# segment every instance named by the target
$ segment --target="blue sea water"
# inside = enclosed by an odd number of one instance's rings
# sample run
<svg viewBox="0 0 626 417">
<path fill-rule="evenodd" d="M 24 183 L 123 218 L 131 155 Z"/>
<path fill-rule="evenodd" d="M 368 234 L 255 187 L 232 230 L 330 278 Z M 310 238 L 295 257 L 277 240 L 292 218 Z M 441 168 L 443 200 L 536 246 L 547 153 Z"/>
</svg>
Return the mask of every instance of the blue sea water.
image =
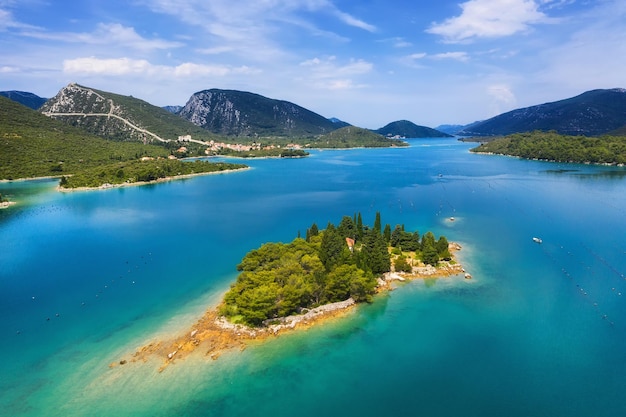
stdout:
<svg viewBox="0 0 626 417">
<path fill-rule="evenodd" d="M 411 139 L 409 148 L 314 152 L 307 159 L 245 161 L 254 169 L 230 174 L 212 175 L 149 186 L 89 192 L 57 193 L 53 179 L 0 184 L 0 193 L 20 203 L 0 212 L 0 416 L 353 416 L 396 415 L 452 416 L 625 416 L 623 390 L 626 384 L 626 168 L 551 163 L 469 153 L 470 144 L 447 139 Z M 109 369 L 109 364 L 131 356 L 137 347 L 190 327 L 206 308 L 214 306 L 236 276 L 236 266 L 246 252 L 268 241 L 290 241 L 315 221 L 321 228 L 359 210 L 368 224 L 380 210 L 384 224 L 404 224 L 408 230 L 432 231 L 464 246 L 459 255 L 472 280 L 456 278 L 409 282 L 348 313 L 346 317 L 227 354 L 214 361 L 200 352 L 158 373 L 159 362 L 133 363 Z"/>
</svg>

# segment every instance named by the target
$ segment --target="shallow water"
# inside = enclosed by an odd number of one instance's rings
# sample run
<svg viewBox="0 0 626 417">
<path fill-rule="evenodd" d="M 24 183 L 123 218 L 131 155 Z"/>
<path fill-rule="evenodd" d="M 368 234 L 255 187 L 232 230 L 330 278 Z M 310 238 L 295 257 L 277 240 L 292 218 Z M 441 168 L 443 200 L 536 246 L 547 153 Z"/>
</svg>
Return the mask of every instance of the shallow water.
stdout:
<svg viewBox="0 0 626 417">
<path fill-rule="evenodd" d="M 626 384 L 626 246 L 625 237 L 626 169 L 558 164 L 468 153 L 471 145 L 451 140 L 414 139 L 408 149 L 315 151 L 309 159 L 245 161 L 254 168 L 245 172 L 201 177 L 150 186 L 92 192 L 56 193 L 54 180 L 0 183 L 0 191 L 20 203 L 0 212 L 0 349 L 4 358 L 0 365 L 0 408 L 6 415 L 35 416 L 181 416 L 260 415 L 287 416 L 415 414 L 438 416 L 614 416 L 626 413 L 621 391 Z M 192 324 L 208 306 L 215 305 L 236 276 L 235 266 L 246 252 L 267 241 L 289 241 L 315 222 L 321 227 L 361 210 L 365 223 L 373 223 L 375 211 L 381 211 L 383 222 L 442 235 L 462 244 L 461 260 L 474 279 L 453 278 L 407 283 L 338 320 L 212 360 L 199 353 L 158 373 L 159 363 L 131 364 L 109 369 L 108 364 L 129 356 L 138 346 Z M 532 243 L 534 235 L 543 238 L 543 244 Z"/>
</svg>

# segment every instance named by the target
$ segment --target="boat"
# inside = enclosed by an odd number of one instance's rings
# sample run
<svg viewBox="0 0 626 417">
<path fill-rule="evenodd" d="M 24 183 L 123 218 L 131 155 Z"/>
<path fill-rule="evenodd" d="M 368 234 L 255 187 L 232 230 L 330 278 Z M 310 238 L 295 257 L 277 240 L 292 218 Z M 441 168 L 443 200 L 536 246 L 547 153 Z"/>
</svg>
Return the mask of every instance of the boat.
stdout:
<svg viewBox="0 0 626 417">
<path fill-rule="evenodd" d="M 540 244 L 542 243 L 542 239 L 538 237 L 533 237 L 532 240 L 536 243 Z"/>
</svg>

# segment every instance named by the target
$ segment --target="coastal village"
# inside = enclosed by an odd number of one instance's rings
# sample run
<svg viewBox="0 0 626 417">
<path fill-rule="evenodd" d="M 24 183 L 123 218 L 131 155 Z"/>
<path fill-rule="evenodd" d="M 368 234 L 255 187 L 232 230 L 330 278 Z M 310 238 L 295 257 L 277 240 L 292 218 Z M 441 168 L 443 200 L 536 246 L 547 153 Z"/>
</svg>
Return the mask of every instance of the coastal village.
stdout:
<svg viewBox="0 0 626 417">
<path fill-rule="evenodd" d="M 255 142 L 249 145 L 239 144 L 235 144 L 220 142 L 216 142 L 212 140 L 208 142 L 194 140 L 190 135 L 183 135 L 178 137 L 178 142 L 191 142 L 203 144 L 208 146 L 204 153 L 207 155 L 215 155 L 224 150 L 229 150 L 237 152 L 244 152 L 265 150 L 280 149 L 280 145 L 264 145 Z M 302 150 L 302 145 L 291 143 L 285 146 L 284 149 L 297 150 Z M 182 146 L 175 152 L 180 153 L 185 153 L 189 150 L 184 146 Z"/>
</svg>

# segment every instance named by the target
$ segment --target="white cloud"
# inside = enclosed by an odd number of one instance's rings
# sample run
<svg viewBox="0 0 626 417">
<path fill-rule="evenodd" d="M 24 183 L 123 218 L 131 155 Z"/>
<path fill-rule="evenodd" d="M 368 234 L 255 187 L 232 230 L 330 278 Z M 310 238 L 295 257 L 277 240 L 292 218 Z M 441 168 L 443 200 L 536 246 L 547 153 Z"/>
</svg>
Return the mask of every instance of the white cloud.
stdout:
<svg viewBox="0 0 626 417">
<path fill-rule="evenodd" d="M 139 60 L 127 58 L 103 59 L 93 57 L 65 60 L 63 63 L 63 71 L 68 74 L 85 75 L 113 76 L 113 77 L 129 75 L 151 76 L 157 78 L 166 78 L 170 77 L 183 78 L 202 77 L 200 76 L 223 77 L 233 74 L 254 74 L 261 71 L 246 66 L 234 67 L 219 65 L 212 65 L 189 63 L 184 63 L 177 66 L 154 65 L 146 60 L 140 59 Z"/>
<path fill-rule="evenodd" d="M 348 25 L 362 29 L 371 32 L 376 32 L 376 27 L 363 21 L 352 16 L 337 9 L 336 8 L 333 12 L 334 16 L 335 15 L 342 21 Z"/>
<path fill-rule="evenodd" d="M 353 77 L 367 74 L 371 72 L 373 68 L 373 64 L 363 60 L 354 60 L 342 65 L 337 63 L 336 57 L 332 56 L 324 59 L 315 58 L 302 62 L 300 66 L 309 70 L 306 76 L 311 84 L 318 88 L 335 90 L 342 89 L 364 88 L 365 84 L 355 83 Z"/>
<path fill-rule="evenodd" d="M 153 11 L 175 17 L 188 25 L 196 26 L 209 35 L 206 40 L 209 50 L 215 49 L 230 48 L 235 52 L 250 59 L 267 60 L 274 56 L 284 55 L 284 51 L 278 46 L 285 37 L 294 37 L 294 28 L 315 36 L 321 36 L 346 42 L 345 37 L 326 31 L 320 26 L 329 16 L 349 26 L 372 32 L 378 30 L 375 26 L 340 9 L 331 0 L 239 0 L 235 6 L 231 0 L 188 0 L 182 3 L 177 0 L 140 0 Z"/>
<path fill-rule="evenodd" d="M 154 71 L 155 67 L 145 60 L 135 60 L 127 58 L 109 59 L 85 58 L 77 58 L 63 61 L 63 70 L 65 73 L 91 75 L 109 75 L 116 76 L 132 74 L 149 74 Z"/>
<path fill-rule="evenodd" d="M 11 12 L 5 9 L 0 9 L 0 32 L 6 31 L 10 29 L 26 29 L 30 30 L 37 28 L 34 26 L 22 23 L 16 20 Z"/>
<path fill-rule="evenodd" d="M 446 53 L 441 53 L 432 55 L 431 58 L 436 60 L 440 60 L 449 59 L 456 60 L 461 62 L 465 62 L 469 61 L 469 55 L 465 52 L 448 52 Z"/>
<path fill-rule="evenodd" d="M 537 3 L 533 0 L 470 0 L 460 4 L 462 11 L 461 15 L 447 19 L 442 23 L 434 23 L 426 32 L 442 36 L 447 42 L 460 42 L 467 41 L 473 38 L 495 38 L 508 36 L 529 30 L 531 24 L 546 23 L 553 21 L 540 11 Z"/>
<path fill-rule="evenodd" d="M 73 43 L 79 43 L 91 45 L 114 45 L 117 47 L 126 47 L 138 50 L 147 51 L 151 50 L 176 48 L 184 45 L 179 42 L 175 42 L 158 39 L 146 39 L 142 37 L 131 27 L 126 27 L 118 23 L 110 24 L 99 23 L 93 32 L 89 33 L 83 33 L 63 32 L 51 33 L 37 30 L 22 33 L 23 36 L 49 41 Z"/>
<path fill-rule="evenodd" d="M 0 67 L 0 73 L 4 73 L 6 74 L 11 73 L 15 73 L 19 72 L 19 68 L 12 66 L 4 66 Z"/>
<path fill-rule="evenodd" d="M 416 63 L 419 61 L 423 62 L 426 60 L 442 61 L 443 60 L 453 60 L 461 62 L 468 62 L 470 59 L 469 54 L 465 52 L 448 52 L 444 53 L 433 54 L 421 53 L 416 53 L 406 56 L 401 60 L 404 64 L 414 68 L 424 68 L 424 65 Z"/>
<path fill-rule="evenodd" d="M 508 85 L 499 84 L 501 85 L 492 85 L 488 87 L 488 94 L 499 102 L 507 104 L 513 104 L 516 100 L 514 95 L 510 89 Z"/>
</svg>

